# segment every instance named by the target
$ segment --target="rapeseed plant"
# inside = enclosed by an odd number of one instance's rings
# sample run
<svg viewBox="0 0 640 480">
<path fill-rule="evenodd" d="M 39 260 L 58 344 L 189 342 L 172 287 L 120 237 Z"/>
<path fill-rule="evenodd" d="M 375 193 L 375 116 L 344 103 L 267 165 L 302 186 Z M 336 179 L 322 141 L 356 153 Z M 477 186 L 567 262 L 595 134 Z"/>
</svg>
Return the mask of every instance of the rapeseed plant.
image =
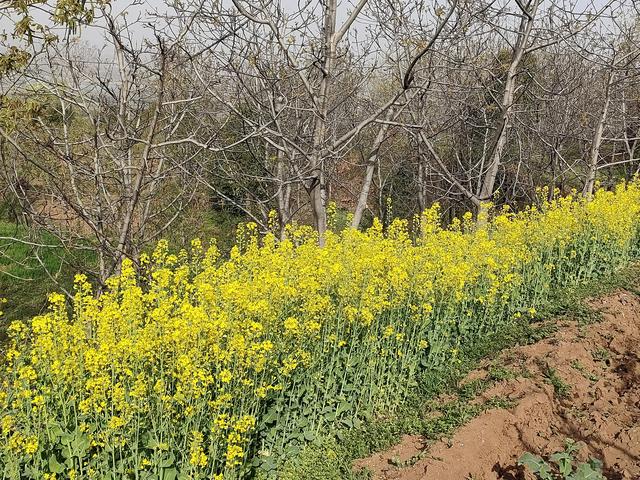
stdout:
<svg viewBox="0 0 640 480">
<path fill-rule="evenodd" d="M 15 322 L 9 327 L 10 343 L 3 355 L 0 397 L 0 470 L 5 478 L 72 478 L 241 479 L 257 469 L 272 472 L 281 456 L 295 455 L 306 443 L 338 425 L 348 427 L 371 417 L 375 411 L 395 408 L 415 384 L 419 371 L 457 360 L 461 345 L 478 341 L 514 323 L 530 321 L 551 291 L 620 267 L 637 253 L 640 222 L 640 183 L 633 182 L 609 191 L 600 190 L 590 202 L 572 195 L 515 213 L 504 209 L 477 227 L 468 215 L 444 228 L 436 205 L 423 213 L 411 236 L 407 221 L 395 220 L 385 230 L 378 220 L 366 231 L 328 232 L 323 248 L 310 227 L 289 226 L 283 241 L 270 234 L 260 239 L 253 224 L 242 227 L 229 259 L 222 262 L 214 242 L 207 248 L 196 239 L 189 250 L 171 255 L 168 243 L 162 240 L 152 254 L 140 257 L 138 272 L 131 261 L 124 260 L 120 274 L 109 279 L 102 295 L 96 296 L 85 275 L 76 276 L 74 300 L 69 304 L 61 294 L 51 294 L 49 311 L 27 323 Z"/>
</svg>

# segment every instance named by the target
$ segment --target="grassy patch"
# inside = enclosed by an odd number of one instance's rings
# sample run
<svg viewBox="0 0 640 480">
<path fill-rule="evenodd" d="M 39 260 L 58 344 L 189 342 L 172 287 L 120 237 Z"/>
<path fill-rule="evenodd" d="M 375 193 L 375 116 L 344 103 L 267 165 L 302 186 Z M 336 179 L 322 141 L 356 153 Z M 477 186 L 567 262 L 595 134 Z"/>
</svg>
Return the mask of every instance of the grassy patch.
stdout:
<svg viewBox="0 0 640 480">
<path fill-rule="evenodd" d="M 572 368 L 573 368 L 579 372 L 587 379 L 593 383 L 597 382 L 599 380 L 599 376 L 587 370 L 587 368 L 578 360 L 574 360 L 571 364 Z"/>
<path fill-rule="evenodd" d="M 68 260 L 69 255 L 56 239 L 49 235 L 37 233 L 22 226 L 0 220 L 0 282 L 0 296 L 8 301 L 2 308 L 4 312 L 0 326 L 0 339 L 7 321 L 29 319 L 46 309 L 48 293 L 70 288 L 76 268 L 70 267 Z M 86 255 L 83 259 L 75 259 L 81 265 L 91 261 L 90 256 Z M 12 238 L 26 241 L 26 242 L 11 240 Z"/>
<path fill-rule="evenodd" d="M 554 387 L 554 391 L 555 395 L 559 398 L 564 398 L 568 397 L 571 390 L 571 386 L 567 383 L 558 375 L 556 370 L 548 365 L 546 365 L 543 370 L 543 373 L 546 381 Z"/>
<path fill-rule="evenodd" d="M 601 362 L 608 365 L 610 361 L 611 353 L 609 350 L 603 347 L 600 347 L 595 350 L 591 352 L 592 357 L 594 361 Z"/>
</svg>

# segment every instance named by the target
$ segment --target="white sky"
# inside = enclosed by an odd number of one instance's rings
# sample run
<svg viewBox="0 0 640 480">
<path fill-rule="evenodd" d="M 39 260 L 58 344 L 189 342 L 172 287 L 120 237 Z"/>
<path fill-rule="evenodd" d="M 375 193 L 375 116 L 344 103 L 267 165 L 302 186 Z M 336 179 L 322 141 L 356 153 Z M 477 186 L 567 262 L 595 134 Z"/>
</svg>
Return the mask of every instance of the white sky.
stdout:
<svg viewBox="0 0 640 480">
<path fill-rule="evenodd" d="M 147 12 L 160 11 L 166 10 L 165 0 L 143 0 L 142 4 L 131 6 L 131 2 L 124 0 L 112 0 L 111 3 L 115 12 L 127 9 L 129 19 L 137 18 L 140 14 L 143 23 L 151 21 L 153 17 L 147 14 Z M 87 46 L 99 47 L 104 44 L 103 37 L 103 32 L 97 28 L 88 27 L 83 30 L 81 34 L 81 40 L 87 44 Z M 13 29 L 12 14 L 10 9 L 6 9 L 0 12 L 0 31 L 8 34 L 12 33 Z M 577 3 L 577 10 L 581 10 L 590 5 L 594 5 L 597 8 L 605 4 L 607 0 L 575 0 Z M 340 2 L 338 13 L 339 20 L 346 18 L 346 14 L 350 9 L 354 0 L 344 0 Z M 282 6 L 286 9 L 293 9 L 297 7 L 299 0 L 280 0 Z M 41 13 L 33 16 L 39 21 L 47 24 L 48 20 L 45 15 Z M 136 28 L 140 31 L 141 39 L 144 35 L 142 26 Z M 223 4 L 230 4 L 230 0 L 222 0 Z M 637 0 L 627 0 L 634 3 Z M 438 2 L 433 0 L 434 5 Z"/>
</svg>

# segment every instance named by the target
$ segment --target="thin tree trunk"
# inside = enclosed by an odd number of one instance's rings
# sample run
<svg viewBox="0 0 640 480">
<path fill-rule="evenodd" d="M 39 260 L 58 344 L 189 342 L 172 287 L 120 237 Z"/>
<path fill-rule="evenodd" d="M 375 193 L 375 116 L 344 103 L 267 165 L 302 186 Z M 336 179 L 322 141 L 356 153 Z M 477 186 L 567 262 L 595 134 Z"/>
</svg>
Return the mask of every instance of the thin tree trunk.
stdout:
<svg viewBox="0 0 640 480">
<path fill-rule="evenodd" d="M 425 161 L 426 155 L 423 149 L 421 141 L 417 143 L 418 156 L 417 188 L 418 207 L 421 214 L 426 208 L 426 185 L 427 169 L 428 163 Z"/>
<path fill-rule="evenodd" d="M 285 228 L 290 218 L 289 205 L 290 189 L 286 182 L 284 160 L 285 153 L 278 149 L 276 153 L 277 157 L 276 173 L 278 181 L 277 204 L 278 204 L 279 238 L 284 240 Z"/>
<path fill-rule="evenodd" d="M 318 231 L 320 244 L 324 245 L 324 237 L 327 227 L 326 207 L 327 203 L 327 192 L 325 163 L 328 155 L 327 146 L 327 119 L 329 107 L 328 98 L 331 89 L 336 57 L 336 36 L 337 0 L 327 0 L 324 16 L 324 59 L 322 69 L 322 77 L 316 102 L 317 113 L 314 128 L 314 135 L 312 159 L 312 171 L 314 179 L 310 190 L 312 212 L 316 229 Z"/>
<path fill-rule="evenodd" d="M 365 175 L 356 207 L 354 211 L 354 214 L 351 225 L 354 228 L 359 228 L 364 212 L 366 208 L 375 169 L 378 159 L 381 146 L 387 135 L 390 125 L 386 122 L 379 129 L 372 148 L 367 158 Z M 390 109 L 387 117 L 391 118 L 393 109 Z"/>
<path fill-rule="evenodd" d="M 496 137 L 490 157 L 490 162 L 487 170 L 483 178 L 479 196 L 480 201 L 477 208 L 478 218 L 479 223 L 485 222 L 487 213 L 487 203 L 493 196 L 496 180 L 511 125 L 516 86 L 516 78 L 521 61 L 525 53 L 539 4 L 541 0 L 533 0 L 530 11 L 523 11 L 522 18 L 518 34 L 518 39 L 514 48 L 510 65 L 506 77 L 502 101 L 500 107 L 502 114 L 498 122 Z"/>
<path fill-rule="evenodd" d="M 589 159 L 589 168 L 587 178 L 582 192 L 584 197 L 591 198 L 594 192 L 598 163 L 600 156 L 600 151 L 604 130 L 606 123 L 611 100 L 611 89 L 614 79 L 613 71 L 610 70 L 605 91 L 605 100 L 595 131 L 594 136 L 590 150 Z"/>
</svg>

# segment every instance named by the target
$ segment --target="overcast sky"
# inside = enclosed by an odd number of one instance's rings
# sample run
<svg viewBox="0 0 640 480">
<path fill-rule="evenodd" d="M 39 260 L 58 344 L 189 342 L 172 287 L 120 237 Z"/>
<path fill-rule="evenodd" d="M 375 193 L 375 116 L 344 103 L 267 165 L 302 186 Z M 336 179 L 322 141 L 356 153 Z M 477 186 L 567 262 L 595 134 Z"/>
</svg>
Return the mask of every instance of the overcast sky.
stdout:
<svg viewBox="0 0 640 480">
<path fill-rule="evenodd" d="M 161 11 L 166 9 L 164 0 L 144 0 L 144 4 L 131 6 L 129 1 L 125 0 L 112 0 L 111 4 L 116 12 L 127 8 L 129 19 L 137 18 L 140 14 L 143 21 L 149 21 L 153 19 L 152 15 L 147 15 L 147 12 Z M 88 27 L 83 30 L 80 38 L 89 45 L 96 47 L 100 47 L 104 44 L 103 37 L 104 33 L 100 29 Z M 0 31 L 10 34 L 13 30 L 12 16 L 9 9 L 5 9 L 0 20 Z M 577 9 L 582 10 L 593 3 L 597 9 L 605 4 L 608 0 L 577 0 Z M 351 8 L 353 0 L 344 0 L 339 3 L 338 15 L 339 19 L 345 19 L 347 13 Z M 293 9 L 297 7 L 299 0 L 280 0 L 282 7 L 289 9 Z M 36 14 L 35 18 L 39 21 L 46 23 L 48 19 L 43 14 Z M 224 4 L 230 4 L 232 0 L 222 0 Z M 138 31 L 143 32 L 142 27 Z"/>
</svg>

